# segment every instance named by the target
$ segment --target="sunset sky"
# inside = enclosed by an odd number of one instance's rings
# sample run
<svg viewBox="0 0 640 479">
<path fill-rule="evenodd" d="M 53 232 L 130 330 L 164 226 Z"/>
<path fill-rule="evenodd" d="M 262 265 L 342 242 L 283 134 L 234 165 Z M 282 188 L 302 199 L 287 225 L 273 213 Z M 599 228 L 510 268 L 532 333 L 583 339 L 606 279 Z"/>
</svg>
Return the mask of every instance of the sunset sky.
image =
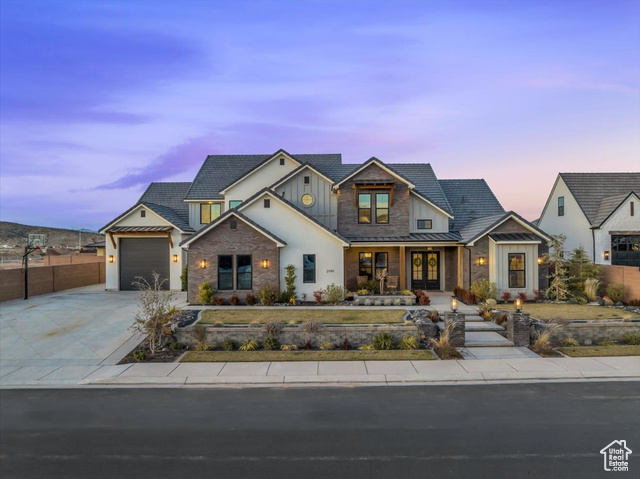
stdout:
<svg viewBox="0 0 640 479">
<path fill-rule="evenodd" d="M 292 153 L 342 153 L 344 163 L 361 163 L 374 155 L 386 162 L 430 162 L 439 178 L 485 178 L 505 208 L 536 220 L 559 171 L 640 171 L 640 0 L 495 1 L 209 1 L 59 1 L 0 0 L 0 182 L 1 220 L 73 228 L 98 228 L 132 205 L 151 181 L 191 181 L 207 154 L 273 153 L 281 147 Z"/>
</svg>

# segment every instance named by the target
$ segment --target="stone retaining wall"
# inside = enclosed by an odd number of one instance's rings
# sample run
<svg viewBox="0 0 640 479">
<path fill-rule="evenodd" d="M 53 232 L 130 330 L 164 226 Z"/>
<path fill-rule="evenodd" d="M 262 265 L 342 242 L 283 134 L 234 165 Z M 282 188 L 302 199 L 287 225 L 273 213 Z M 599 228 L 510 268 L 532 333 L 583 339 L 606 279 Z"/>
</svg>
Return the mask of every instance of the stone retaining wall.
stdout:
<svg viewBox="0 0 640 479">
<path fill-rule="evenodd" d="M 363 296 L 355 294 L 352 304 L 358 306 L 406 306 L 413 305 L 416 303 L 416 299 L 415 295 L 369 295 Z"/>
<path fill-rule="evenodd" d="M 278 338 L 279 344 L 294 344 L 298 347 L 310 339 L 317 348 L 321 343 L 331 342 L 337 345 L 348 339 L 353 348 L 372 343 L 376 335 L 381 332 L 385 332 L 391 334 L 397 342 L 406 336 L 413 336 L 420 340 L 417 327 L 413 325 L 406 326 L 402 325 L 393 326 L 387 325 L 361 325 L 325 326 L 319 333 L 305 333 L 299 325 L 296 326 L 285 326 Z M 226 339 L 231 339 L 240 344 L 255 338 L 262 344 L 268 335 L 261 326 L 228 326 L 218 327 L 211 325 L 203 325 L 206 329 L 206 336 L 205 343 L 218 346 Z M 197 344 L 194 326 L 189 326 L 184 328 L 180 328 L 174 333 L 178 342 L 192 346 Z"/>
<path fill-rule="evenodd" d="M 572 338 L 582 345 L 587 345 L 596 344 L 600 341 L 622 341 L 626 334 L 640 334 L 640 322 L 622 321 L 591 321 L 582 323 L 574 322 L 564 325 L 563 328 L 554 334 L 553 339 L 560 344 L 565 338 Z"/>
</svg>

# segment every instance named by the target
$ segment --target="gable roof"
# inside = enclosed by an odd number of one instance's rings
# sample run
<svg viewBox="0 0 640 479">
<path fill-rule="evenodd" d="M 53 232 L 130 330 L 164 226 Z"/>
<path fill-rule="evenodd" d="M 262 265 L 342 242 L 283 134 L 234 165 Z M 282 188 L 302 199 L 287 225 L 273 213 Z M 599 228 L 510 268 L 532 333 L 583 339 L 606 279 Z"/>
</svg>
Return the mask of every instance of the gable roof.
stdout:
<svg viewBox="0 0 640 479">
<path fill-rule="evenodd" d="M 629 197 L 634 196 L 640 200 L 639 196 L 636 192 L 632 191 L 630 193 L 621 195 L 612 196 L 603 198 L 597 213 L 592 224 L 592 228 L 597 228 L 603 225 L 609 217 L 624 204 Z"/>
<path fill-rule="evenodd" d="M 466 227 L 469 223 L 489 217 L 494 217 L 500 215 L 504 215 L 505 211 L 484 179 L 446 179 L 437 181 L 444 193 L 452 210 L 454 218 L 450 225 L 450 229 L 460 231 Z"/>
<path fill-rule="evenodd" d="M 616 197 L 622 195 L 627 195 L 633 191 L 640 192 L 640 172 L 628 172 L 626 173 L 560 173 L 559 175 L 563 180 L 585 215 L 588 221 L 594 226 L 598 220 L 599 213 L 603 200 L 608 197 Z"/>
<path fill-rule="evenodd" d="M 138 202 L 123 213 L 99 229 L 99 233 L 103 234 L 110 231 L 115 231 L 112 226 L 119 221 L 127 216 L 135 210 L 142 207 L 150 210 L 155 213 L 176 228 L 184 232 L 194 232 L 195 230 L 189 226 L 188 221 L 177 214 L 176 211 L 168 207 L 147 202 L 144 203 Z"/>
<path fill-rule="evenodd" d="M 415 185 L 408 179 L 403 175 L 390 166 L 375 157 L 371 157 L 371 158 L 362 164 L 357 167 L 352 171 L 338 181 L 333 185 L 333 188 L 337 188 L 343 183 L 351 178 L 372 164 L 376 164 L 376 165 L 390 174 L 408 185 L 410 189 L 414 189 Z"/>
<path fill-rule="evenodd" d="M 221 192 L 224 188 L 234 183 L 274 156 L 273 154 L 261 154 L 259 155 L 210 155 L 205 159 L 192 184 L 184 197 L 185 200 L 204 200 L 223 199 Z M 295 154 L 290 156 L 302 163 L 308 163 L 333 180 L 342 174 L 341 154 Z"/>
<path fill-rule="evenodd" d="M 428 163 L 413 163 L 409 164 L 401 163 L 394 163 L 390 165 L 394 170 L 413 181 L 415 187 L 412 191 L 426 200 L 432 203 L 446 213 L 450 217 L 455 216 L 450 204 L 430 164 Z"/>
<path fill-rule="evenodd" d="M 279 179 L 273 184 L 272 184 L 270 188 L 275 188 L 279 186 L 297 175 L 303 170 L 308 169 L 314 172 L 325 179 L 330 183 L 334 181 L 325 175 L 316 168 L 314 168 L 309 162 L 305 162 L 295 169 L 288 174 L 284 176 Z"/>
<path fill-rule="evenodd" d="M 278 247 L 284 247 L 287 243 L 269 231 L 265 228 L 244 215 L 234 208 L 229 210 L 201 229 L 195 234 L 184 240 L 180 244 L 180 246 L 187 246 L 208 232 L 214 229 L 231 216 L 238 218 L 276 243 Z"/>
<path fill-rule="evenodd" d="M 509 219 L 513 219 L 540 237 L 545 241 L 549 241 L 550 237 L 541 230 L 513 211 L 509 211 L 501 215 L 488 216 L 469 222 L 460 232 L 462 238 L 462 242 L 469 244 L 473 244 L 478 239 L 489 233 Z"/>
</svg>

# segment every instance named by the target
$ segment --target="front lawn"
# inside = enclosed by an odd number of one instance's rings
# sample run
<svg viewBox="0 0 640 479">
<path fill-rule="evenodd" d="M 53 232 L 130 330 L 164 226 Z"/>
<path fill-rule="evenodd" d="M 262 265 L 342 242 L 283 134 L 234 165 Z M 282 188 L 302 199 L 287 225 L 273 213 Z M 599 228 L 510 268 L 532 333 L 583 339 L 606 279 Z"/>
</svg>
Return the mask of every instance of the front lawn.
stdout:
<svg viewBox="0 0 640 479">
<path fill-rule="evenodd" d="M 640 356 L 640 345 L 613 345 L 609 346 L 590 346 L 568 347 L 557 348 L 565 355 L 572 357 L 596 357 L 619 356 Z"/>
<path fill-rule="evenodd" d="M 377 310 L 321 309 L 320 308 L 304 309 L 290 307 L 288 308 L 258 309 L 247 309 L 241 308 L 237 310 L 227 309 L 208 309 L 203 311 L 199 324 L 214 324 L 218 323 L 229 324 L 245 324 L 258 323 L 262 324 L 272 321 L 277 321 L 285 324 L 293 322 L 298 323 L 310 321 L 317 321 L 327 324 L 382 324 L 401 323 L 405 310 L 395 309 Z"/>
<path fill-rule="evenodd" d="M 525 303 L 522 308 L 522 312 L 529 313 L 531 317 L 545 321 L 554 319 L 573 320 L 624 319 L 635 319 L 640 318 L 639 314 L 619 309 L 596 306 L 566 304 L 544 303 Z M 498 305 L 497 308 L 503 310 L 514 310 L 514 304 L 506 304 Z"/>
<path fill-rule="evenodd" d="M 260 350 L 258 351 L 198 351 L 188 352 L 182 357 L 181 362 L 262 362 L 285 361 L 354 361 L 377 360 L 435 360 L 434 354 L 429 350 L 360 350 L 346 351 L 340 350 L 268 351 Z"/>
</svg>

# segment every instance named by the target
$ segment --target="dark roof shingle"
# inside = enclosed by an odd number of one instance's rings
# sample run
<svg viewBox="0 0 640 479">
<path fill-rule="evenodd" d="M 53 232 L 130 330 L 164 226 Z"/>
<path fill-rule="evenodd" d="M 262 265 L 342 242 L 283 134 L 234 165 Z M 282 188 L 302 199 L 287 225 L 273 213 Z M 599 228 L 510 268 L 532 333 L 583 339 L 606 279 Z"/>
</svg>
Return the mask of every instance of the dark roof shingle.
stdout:
<svg viewBox="0 0 640 479">
<path fill-rule="evenodd" d="M 470 223 L 488 217 L 493 217 L 497 215 L 502 215 L 506 212 L 484 179 L 446 179 L 438 181 L 453 211 L 454 218 L 450 225 L 451 230 L 461 231 Z"/>
</svg>

